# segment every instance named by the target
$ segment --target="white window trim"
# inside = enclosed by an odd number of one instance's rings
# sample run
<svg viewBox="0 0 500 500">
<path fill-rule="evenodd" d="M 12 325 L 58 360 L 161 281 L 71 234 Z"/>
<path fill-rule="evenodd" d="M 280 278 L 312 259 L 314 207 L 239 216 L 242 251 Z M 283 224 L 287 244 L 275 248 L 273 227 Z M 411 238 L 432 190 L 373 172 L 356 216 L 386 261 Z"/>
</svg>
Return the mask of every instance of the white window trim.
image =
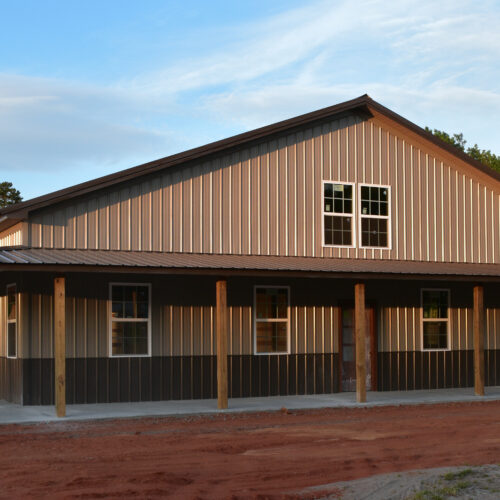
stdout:
<svg viewBox="0 0 500 500">
<path fill-rule="evenodd" d="M 265 355 L 287 355 L 291 354 L 290 347 L 290 286 L 270 285 L 255 285 L 254 288 L 253 313 L 253 354 L 258 356 Z M 256 296 L 258 288 L 269 289 L 287 289 L 287 295 L 288 299 L 287 308 L 287 316 L 286 320 L 287 328 L 287 350 L 278 352 L 257 352 L 257 322 L 285 322 L 284 319 L 271 318 L 269 319 L 257 319 L 257 309 Z"/>
<path fill-rule="evenodd" d="M 152 304 L 151 283 L 141 283 L 119 282 L 109 282 L 108 317 L 108 357 L 115 358 L 151 357 L 152 345 L 151 322 Z M 112 286 L 148 286 L 148 319 L 124 318 L 114 320 L 112 316 Z M 148 354 L 113 354 L 112 343 L 112 325 L 113 321 L 126 322 L 147 322 L 148 346 Z"/>
<path fill-rule="evenodd" d="M 6 303 L 5 307 L 6 315 L 6 338 L 5 342 L 6 356 L 9 359 L 18 359 L 18 328 L 19 306 L 19 301 L 17 287 L 16 283 L 11 283 L 6 286 Z M 16 343 L 15 341 L 16 352 L 15 356 L 9 356 L 9 344 L 8 340 L 9 338 L 8 329 L 8 325 L 15 322 L 16 326 Z M 16 320 L 9 320 L 8 315 L 8 294 L 9 288 L 15 288 L 15 298 L 16 316 Z"/>
<path fill-rule="evenodd" d="M 356 238 L 357 232 L 356 230 L 357 226 L 356 208 L 357 210 L 356 198 L 357 194 L 355 184 L 354 182 L 346 182 L 334 180 L 322 180 L 321 207 L 321 222 L 322 242 L 322 246 L 328 248 L 356 248 Z M 352 188 L 352 214 L 340 214 L 325 212 L 324 209 L 325 202 L 324 200 L 325 184 L 333 184 L 350 185 Z M 352 243 L 351 245 L 345 245 L 325 244 L 325 234 L 324 219 L 325 215 L 351 217 Z"/>
<path fill-rule="evenodd" d="M 358 227 L 359 249 L 365 249 L 392 250 L 392 196 L 391 185 L 360 183 L 358 185 L 358 206 L 357 206 L 359 222 Z M 388 216 L 376 215 L 363 215 L 361 207 L 362 200 L 361 195 L 361 187 L 367 187 L 388 188 Z M 388 247 L 372 246 L 362 246 L 362 218 L 384 219 L 388 219 Z"/>
<path fill-rule="evenodd" d="M 420 295 L 420 322 L 421 326 L 420 330 L 421 351 L 426 352 L 445 352 L 451 350 L 450 319 L 450 303 L 451 293 L 450 289 L 446 288 L 422 288 Z M 427 291 L 433 291 L 438 292 L 443 291 L 447 292 L 448 296 L 448 314 L 447 318 L 424 318 L 423 308 L 423 294 Z M 447 327 L 447 348 L 424 348 L 424 322 L 443 322 L 446 321 Z"/>
</svg>

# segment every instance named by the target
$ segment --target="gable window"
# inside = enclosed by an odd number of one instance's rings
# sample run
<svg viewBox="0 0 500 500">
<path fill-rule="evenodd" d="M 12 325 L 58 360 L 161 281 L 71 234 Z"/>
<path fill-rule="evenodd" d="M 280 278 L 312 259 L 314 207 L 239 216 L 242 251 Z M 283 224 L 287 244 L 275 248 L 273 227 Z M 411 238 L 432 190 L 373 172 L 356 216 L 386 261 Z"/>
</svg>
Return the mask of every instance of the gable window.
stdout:
<svg viewBox="0 0 500 500">
<path fill-rule="evenodd" d="M 347 183 L 340 183 L 324 182 L 323 201 L 323 220 L 324 246 L 331 246 L 350 247 L 354 246 L 353 235 L 354 220 L 353 215 L 354 201 L 353 197 L 354 193 L 354 188 L 353 184 Z"/>
<path fill-rule="evenodd" d="M 389 219 L 390 201 L 390 188 L 386 186 L 360 185 L 360 217 L 361 247 L 382 248 L 390 248 L 390 223 Z"/>
<path fill-rule="evenodd" d="M 17 358 L 17 300 L 16 285 L 9 285 L 7 288 L 7 351 L 7 357 L 12 358 Z"/>
<path fill-rule="evenodd" d="M 289 287 L 255 287 L 254 324 L 255 324 L 254 341 L 254 352 L 257 354 L 280 354 L 289 352 Z"/>
<path fill-rule="evenodd" d="M 121 284 L 115 283 L 110 285 L 111 312 L 110 317 L 110 350 L 111 356 L 150 356 L 150 322 L 151 310 L 150 306 L 151 292 L 149 284 Z"/>
<path fill-rule="evenodd" d="M 448 312 L 449 308 L 449 290 L 437 289 L 423 289 L 421 298 L 422 300 L 422 345 L 424 350 L 430 350 L 449 349 L 449 316 Z"/>
</svg>

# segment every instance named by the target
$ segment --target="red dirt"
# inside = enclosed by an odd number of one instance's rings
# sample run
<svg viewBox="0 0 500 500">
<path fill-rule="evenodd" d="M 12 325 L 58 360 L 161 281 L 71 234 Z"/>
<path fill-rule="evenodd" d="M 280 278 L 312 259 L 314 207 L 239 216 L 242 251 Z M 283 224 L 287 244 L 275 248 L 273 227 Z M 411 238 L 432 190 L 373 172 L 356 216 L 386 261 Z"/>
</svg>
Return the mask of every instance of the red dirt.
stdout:
<svg viewBox="0 0 500 500">
<path fill-rule="evenodd" d="M 300 493 L 303 488 L 390 472 L 455 465 L 479 465 L 500 462 L 500 402 L 469 403 L 361 409 L 333 409 L 252 414 L 232 414 L 183 418 L 157 418 L 87 422 L 63 422 L 35 425 L 0 425 L 0 498 L 130 498 L 249 498 L 314 498 Z"/>
</svg>

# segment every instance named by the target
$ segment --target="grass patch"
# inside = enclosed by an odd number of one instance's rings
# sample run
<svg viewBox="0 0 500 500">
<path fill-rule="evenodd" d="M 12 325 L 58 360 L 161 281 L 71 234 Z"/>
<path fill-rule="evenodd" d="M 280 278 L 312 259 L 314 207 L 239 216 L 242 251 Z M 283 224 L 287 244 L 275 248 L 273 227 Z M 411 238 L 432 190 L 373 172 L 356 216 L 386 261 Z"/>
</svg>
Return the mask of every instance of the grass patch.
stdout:
<svg viewBox="0 0 500 500">
<path fill-rule="evenodd" d="M 474 469 L 469 468 L 456 472 L 449 472 L 445 474 L 442 476 L 444 480 L 450 481 L 459 480 L 471 475 L 475 473 Z"/>
<path fill-rule="evenodd" d="M 467 481 L 461 481 L 453 486 L 442 486 L 444 487 L 437 486 L 431 489 L 426 489 L 418 492 L 406 500 L 446 500 L 447 498 L 457 496 L 461 492 L 471 486 L 471 483 Z"/>
</svg>

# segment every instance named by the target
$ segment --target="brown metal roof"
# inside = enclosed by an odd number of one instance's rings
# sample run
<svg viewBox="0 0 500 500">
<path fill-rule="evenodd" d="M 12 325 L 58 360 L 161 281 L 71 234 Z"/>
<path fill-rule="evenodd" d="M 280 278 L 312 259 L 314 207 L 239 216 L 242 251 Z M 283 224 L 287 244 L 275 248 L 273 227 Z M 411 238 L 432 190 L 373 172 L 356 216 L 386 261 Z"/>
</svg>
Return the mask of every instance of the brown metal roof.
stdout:
<svg viewBox="0 0 500 500">
<path fill-rule="evenodd" d="M 301 126 L 315 122 L 319 122 L 340 114 L 350 112 L 357 112 L 365 116 L 382 115 L 407 128 L 457 157 L 496 180 L 500 182 L 500 174 L 492 169 L 475 160 L 455 147 L 446 143 L 420 127 L 378 103 L 365 94 L 355 99 L 279 122 L 186 151 L 83 183 L 4 208 L 0 212 L 0 231 L 25 218 L 30 211 L 54 204 L 91 192 L 158 171 L 165 168 L 183 164 L 224 151 L 228 152 L 237 147 L 248 144 L 261 138 L 284 133 Z"/>
<path fill-rule="evenodd" d="M 435 262 L 353 259 L 293 257 L 180 253 L 99 250 L 49 249 L 20 249 L 0 249 L 0 271 L 15 268 L 42 270 L 48 266 L 55 266 L 70 270 L 75 266 L 88 266 L 100 268 L 154 269 L 191 270 L 250 271 L 283 271 L 323 273 L 345 273 L 401 275 L 465 276 L 490 277 L 500 277 L 500 264 L 445 263 Z"/>
</svg>

